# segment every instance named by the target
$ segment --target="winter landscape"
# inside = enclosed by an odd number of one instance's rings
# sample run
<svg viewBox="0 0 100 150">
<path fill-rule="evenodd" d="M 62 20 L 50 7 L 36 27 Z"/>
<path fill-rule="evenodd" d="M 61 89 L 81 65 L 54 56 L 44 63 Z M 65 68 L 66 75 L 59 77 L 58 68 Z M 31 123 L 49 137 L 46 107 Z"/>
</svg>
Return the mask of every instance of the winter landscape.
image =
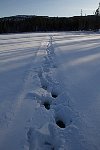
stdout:
<svg viewBox="0 0 100 150">
<path fill-rule="evenodd" d="M 49 33 L 34 33 L 14 34 L 10 34 L 0 35 L 0 150 L 100 150 L 100 33 L 84 32 L 55 32 Z"/>
</svg>

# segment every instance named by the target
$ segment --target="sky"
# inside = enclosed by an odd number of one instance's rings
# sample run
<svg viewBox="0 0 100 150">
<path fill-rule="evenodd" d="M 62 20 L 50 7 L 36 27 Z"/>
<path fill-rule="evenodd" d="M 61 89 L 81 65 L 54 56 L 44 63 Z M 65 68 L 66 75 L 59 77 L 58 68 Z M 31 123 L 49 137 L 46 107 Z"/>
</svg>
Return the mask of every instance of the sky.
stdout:
<svg viewBox="0 0 100 150">
<path fill-rule="evenodd" d="M 75 16 L 79 16 L 81 14 L 81 10 L 82 8 L 83 15 L 92 15 L 94 11 L 98 8 L 99 2 L 99 0 L 66 0 L 0 0 L 0 18 L 3 17 L 18 15 L 33 15 L 50 16 L 57 16 L 62 17 L 62 16 L 66 17 Z"/>
</svg>

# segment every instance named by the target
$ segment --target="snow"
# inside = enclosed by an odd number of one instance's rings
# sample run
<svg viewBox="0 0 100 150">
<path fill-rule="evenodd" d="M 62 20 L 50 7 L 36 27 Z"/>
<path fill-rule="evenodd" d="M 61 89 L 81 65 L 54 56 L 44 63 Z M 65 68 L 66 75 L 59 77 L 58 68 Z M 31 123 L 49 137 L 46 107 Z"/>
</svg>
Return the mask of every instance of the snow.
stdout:
<svg viewBox="0 0 100 150">
<path fill-rule="evenodd" d="M 99 47 L 100 39 L 100 35 L 96 33 L 86 32 L 57 32 L 55 33 L 34 33 L 16 34 L 0 35 L 0 150 L 99 150 L 100 144 L 100 45 Z"/>
</svg>

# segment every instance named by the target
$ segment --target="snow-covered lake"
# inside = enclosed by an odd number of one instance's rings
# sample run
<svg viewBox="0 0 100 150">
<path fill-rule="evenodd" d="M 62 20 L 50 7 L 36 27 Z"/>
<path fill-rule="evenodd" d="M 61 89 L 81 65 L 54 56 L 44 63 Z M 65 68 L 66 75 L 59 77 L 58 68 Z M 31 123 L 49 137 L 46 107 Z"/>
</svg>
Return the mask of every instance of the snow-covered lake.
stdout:
<svg viewBox="0 0 100 150">
<path fill-rule="evenodd" d="M 39 33 L 17 34 L 0 35 L 0 150 L 100 150 L 100 34 L 87 33 L 75 32 L 57 32 L 55 33 Z"/>
</svg>

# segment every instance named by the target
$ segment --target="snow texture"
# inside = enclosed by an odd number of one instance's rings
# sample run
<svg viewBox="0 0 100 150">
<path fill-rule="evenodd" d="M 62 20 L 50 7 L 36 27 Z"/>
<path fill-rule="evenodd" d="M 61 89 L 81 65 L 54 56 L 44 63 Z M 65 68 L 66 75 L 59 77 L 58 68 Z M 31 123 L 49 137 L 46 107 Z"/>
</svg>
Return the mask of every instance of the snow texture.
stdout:
<svg viewBox="0 0 100 150">
<path fill-rule="evenodd" d="M 100 150 L 100 44 L 100 35 L 95 33 L 69 32 L 62 32 L 60 33 L 39 33 L 17 34 L 0 35 L 0 150 Z"/>
</svg>

